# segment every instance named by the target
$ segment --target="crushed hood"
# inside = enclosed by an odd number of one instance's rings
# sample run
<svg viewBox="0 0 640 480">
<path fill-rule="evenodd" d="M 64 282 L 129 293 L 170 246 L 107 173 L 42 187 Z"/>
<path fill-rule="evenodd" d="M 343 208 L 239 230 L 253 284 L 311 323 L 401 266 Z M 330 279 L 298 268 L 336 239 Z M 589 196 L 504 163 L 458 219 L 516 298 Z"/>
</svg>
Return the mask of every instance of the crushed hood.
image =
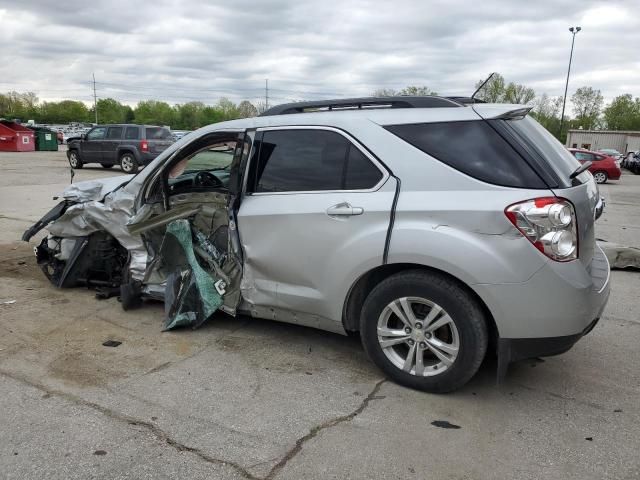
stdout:
<svg viewBox="0 0 640 480">
<path fill-rule="evenodd" d="M 135 175 L 131 174 L 93 180 L 83 181 L 72 184 L 65 188 L 60 196 L 66 200 L 79 203 L 93 201 L 100 201 L 104 199 L 107 194 L 112 192 L 119 187 L 129 182 Z"/>
</svg>

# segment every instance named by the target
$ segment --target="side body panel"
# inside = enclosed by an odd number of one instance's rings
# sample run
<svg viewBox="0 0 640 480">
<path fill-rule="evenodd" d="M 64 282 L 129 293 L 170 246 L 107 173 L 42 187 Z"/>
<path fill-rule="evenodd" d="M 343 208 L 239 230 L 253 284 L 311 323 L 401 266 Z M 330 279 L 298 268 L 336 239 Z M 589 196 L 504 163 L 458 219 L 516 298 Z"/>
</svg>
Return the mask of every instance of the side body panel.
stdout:
<svg viewBox="0 0 640 480">
<path fill-rule="evenodd" d="M 362 273 L 382 264 L 384 247 L 388 228 L 390 211 L 395 191 L 395 180 L 391 177 L 377 192 L 361 192 L 304 193 L 285 195 L 251 195 L 243 199 L 238 216 L 238 226 L 245 259 L 242 295 L 250 312 L 256 316 L 314 326 L 333 331 L 343 331 L 342 314 L 345 297 L 351 286 Z M 329 207 L 345 202 L 364 210 L 363 214 L 340 218 L 331 217 L 326 213 Z"/>
</svg>

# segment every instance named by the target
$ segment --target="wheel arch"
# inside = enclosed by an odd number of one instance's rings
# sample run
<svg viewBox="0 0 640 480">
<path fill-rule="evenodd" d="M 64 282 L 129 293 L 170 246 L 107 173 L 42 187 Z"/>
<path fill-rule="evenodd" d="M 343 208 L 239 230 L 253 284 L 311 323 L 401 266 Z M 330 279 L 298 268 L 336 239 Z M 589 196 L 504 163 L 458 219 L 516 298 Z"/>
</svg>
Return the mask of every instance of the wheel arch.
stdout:
<svg viewBox="0 0 640 480">
<path fill-rule="evenodd" d="M 365 300 L 374 287 L 387 278 L 396 273 L 420 270 L 437 273 L 446 277 L 453 281 L 470 294 L 478 303 L 485 314 L 490 342 L 490 346 L 494 346 L 499 334 L 493 315 L 485 301 L 466 283 L 454 275 L 440 269 L 416 263 L 392 263 L 378 266 L 366 272 L 357 279 L 348 291 L 343 308 L 342 322 L 346 333 L 354 333 L 359 331 L 359 315 Z"/>
<path fill-rule="evenodd" d="M 140 160 L 136 149 L 132 147 L 128 146 L 119 146 L 117 152 L 117 154 L 118 162 L 124 154 L 128 153 L 133 155 L 136 160 Z"/>
</svg>

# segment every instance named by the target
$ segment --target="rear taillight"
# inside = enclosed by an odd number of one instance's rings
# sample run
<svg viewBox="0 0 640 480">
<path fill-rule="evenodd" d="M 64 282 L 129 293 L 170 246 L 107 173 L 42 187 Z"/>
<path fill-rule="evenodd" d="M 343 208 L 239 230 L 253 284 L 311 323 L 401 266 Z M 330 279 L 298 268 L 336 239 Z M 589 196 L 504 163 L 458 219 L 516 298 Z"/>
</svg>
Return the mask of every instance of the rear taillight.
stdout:
<svg viewBox="0 0 640 480">
<path fill-rule="evenodd" d="M 141 151 L 144 152 L 148 152 L 149 150 L 148 145 L 148 141 L 146 140 L 142 140 L 140 146 Z"/>
<path fill-rule="evenodd" d="M 574 207 L 568 200 L 556 197 L 541 197 L 514 204 L 505 209 L 505 214 L 514 226 L 539 250 L 553 260 L 562 262 L 576 259 L 578 255 L 577 222 Z"/>
</svg>

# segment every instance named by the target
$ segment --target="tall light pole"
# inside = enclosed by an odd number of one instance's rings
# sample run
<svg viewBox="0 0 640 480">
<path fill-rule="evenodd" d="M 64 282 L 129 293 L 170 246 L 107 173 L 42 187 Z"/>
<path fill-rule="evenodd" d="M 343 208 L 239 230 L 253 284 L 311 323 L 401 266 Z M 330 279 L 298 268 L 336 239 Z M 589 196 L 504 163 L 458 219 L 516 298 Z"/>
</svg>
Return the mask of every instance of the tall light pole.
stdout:
<svg viewBox="0 0 640 480">
<path fill-rule="evenodd" d="M 574 47 L 575 37 L 578 32 L 581 31 L 581 26 L 571 27 L 570 26 L 569 30 L 572 34 L 572 39 L 571 50 L 566 81 L 563 102 L 562 112 L 560 126 L 560 136 L 562 139 L 562 134 L 563 128 L 566 99 L 567 95 L 570 72 L 571 68 L 572 58 Z"/>
</svg>

